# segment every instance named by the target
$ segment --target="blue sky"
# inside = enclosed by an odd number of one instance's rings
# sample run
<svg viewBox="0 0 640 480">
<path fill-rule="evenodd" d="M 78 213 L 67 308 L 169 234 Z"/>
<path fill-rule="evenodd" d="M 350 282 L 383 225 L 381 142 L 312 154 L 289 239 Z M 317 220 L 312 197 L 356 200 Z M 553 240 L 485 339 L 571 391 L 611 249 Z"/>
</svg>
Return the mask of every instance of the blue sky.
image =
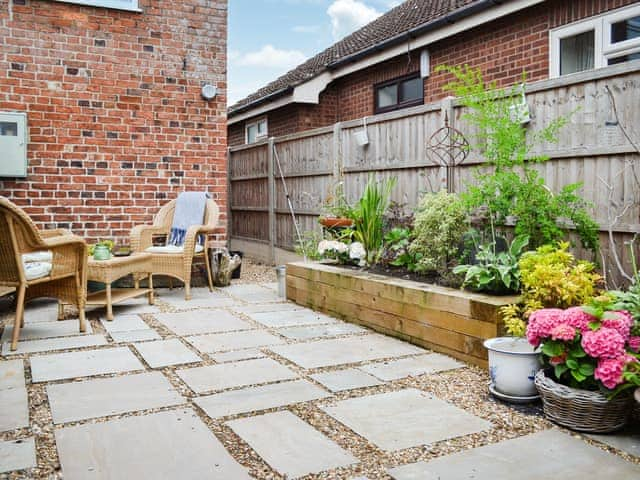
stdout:
<svg viewBox="0 0 640 480">
<path fill-rule="evenodd" d="M 358 28 L 368 23 L 401 2 L 397 0 L 229 0 L 228 83 L 230 105 L 250 94 Z"/>
</svg>

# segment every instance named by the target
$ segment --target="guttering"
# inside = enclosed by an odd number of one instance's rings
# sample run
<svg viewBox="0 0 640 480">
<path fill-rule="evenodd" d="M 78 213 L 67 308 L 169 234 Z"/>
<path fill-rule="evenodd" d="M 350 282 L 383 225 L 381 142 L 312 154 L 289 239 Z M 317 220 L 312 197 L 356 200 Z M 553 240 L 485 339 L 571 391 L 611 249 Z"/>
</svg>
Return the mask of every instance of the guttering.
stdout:
<svg viewBox="0 0 640 480">
<path fill-rule="evenodd" d="M 236 115 L 248 110 L 252 109 L 260 105 L 271 101 L 281 96 L 292 93 L 295 87 L 292 85 L 276 91 L 269 94 L 245 105 L 239 107 L 228 113 L 229 116 Z"/>
</svg>

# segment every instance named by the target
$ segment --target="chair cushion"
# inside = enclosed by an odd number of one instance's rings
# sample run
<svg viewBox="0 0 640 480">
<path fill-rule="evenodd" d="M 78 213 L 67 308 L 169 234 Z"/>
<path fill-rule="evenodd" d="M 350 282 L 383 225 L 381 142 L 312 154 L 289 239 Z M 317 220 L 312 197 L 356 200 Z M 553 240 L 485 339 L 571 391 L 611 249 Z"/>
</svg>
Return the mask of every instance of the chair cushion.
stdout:
<svg viewBox="0 0 640 480">
<path fill-rule="evenodd" d="M 184 246 L 167 245 L 165 246 L 154 246 L 148 248 L 144 251 L 148 253 L 165 254 L 182 254 L 184 250 Z M 195 253 L 201 253 L 205 248 L 201 245 L 196 245 L 195 249 Z"/>
<path fill-rule="evenodd" d="M 24 264 L 25 277 L 29 281 L 45 277 L 51 273 L 52 269 L 52 262 L 29 262 Z"/>
<path fill-rule="evenodd" d="M 35 252 L 27 253 L 22 255 L 22 259 L 23 263 L 38 262 L 44 262 L 51 263 L 53 260 L 53 255 L 51 251 L 37 251 Z"/>
</svg>

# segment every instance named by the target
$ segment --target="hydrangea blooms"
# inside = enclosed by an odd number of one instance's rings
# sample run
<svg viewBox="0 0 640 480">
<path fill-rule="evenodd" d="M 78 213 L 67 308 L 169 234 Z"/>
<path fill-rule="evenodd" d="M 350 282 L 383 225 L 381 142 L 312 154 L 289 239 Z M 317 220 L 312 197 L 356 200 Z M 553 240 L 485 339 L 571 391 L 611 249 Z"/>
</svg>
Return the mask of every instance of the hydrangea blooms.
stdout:
<svg viewBox="0 0 640 480">
<path fill-rule="evenodd" d="M 640 350 L 640 336 L 630 336 L 634 320 L 627 311 L 607 312 L 598 319 L 576 306 L 565 310 L 550 308 L 537 310 L 530 315 L 527 326 L 526 335 L 530 343 L 536 347 L 541 346 L 542 355 L 547 365 L 553 368 L 556 377 L 560 382 L 581 388 L 596 388 L 600 385 L 607 389 L 613 390 L 625 382 L 624 373 L 627 365 L 637 366 L 639 361 L 637 354 Z"/>
<path fill-rule="evenodd" d="M 318 253 L 325 258 L 332 258 L 337 259 L 343 263 L 355 263 L 362 266 L 366 257 L 366 251 L 362 243 L 358 242 L 353 242 L 349 244 L 336 240 L 321 240 L 318 245 Z"/>
</svg>

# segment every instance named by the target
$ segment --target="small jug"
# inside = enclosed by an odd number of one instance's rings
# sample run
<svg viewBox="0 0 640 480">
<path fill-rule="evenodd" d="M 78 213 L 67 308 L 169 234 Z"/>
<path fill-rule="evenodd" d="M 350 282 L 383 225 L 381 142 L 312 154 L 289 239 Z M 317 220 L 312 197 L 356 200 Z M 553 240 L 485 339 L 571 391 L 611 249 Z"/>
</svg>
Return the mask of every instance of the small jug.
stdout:
<svg viewBox="0 0 640 480">
<path fill-rule="evenodd" d="M 96 245 L 94 249 L 94 253 L 93 256 L 94 260 L 109 260 L 111 257 L 111 253 L 109 249 L 106 245 Z"/>
</svg>

